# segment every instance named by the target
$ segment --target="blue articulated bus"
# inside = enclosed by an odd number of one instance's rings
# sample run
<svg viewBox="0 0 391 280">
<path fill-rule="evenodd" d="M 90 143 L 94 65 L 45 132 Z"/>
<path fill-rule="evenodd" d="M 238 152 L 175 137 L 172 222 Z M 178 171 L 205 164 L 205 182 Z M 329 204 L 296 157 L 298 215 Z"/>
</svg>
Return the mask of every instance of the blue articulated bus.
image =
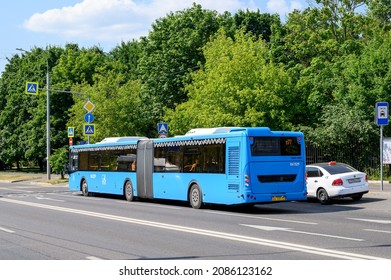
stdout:
<svg viewBox="0 0 391 280">
<path fill-rule="evenodd" d="M 245 128 L 241 127 L 220 127 L 216 128 L 191 129 L 186 135 L 154 139 L 138 137 L 107 138 L 96 144 L 70 146 L 69 183 L 70 190 L 80 191 L 86 196 L 92 193 L 99 193 L 123 195 L 129 202 L 135 198 L 160 199 L 187 201 L 194 208 L 200 208 L 206 204 L 240 205 L 289 201 L 306 200 L 305 162 L 306 158 L 304 136 L 301 132 L 281 131 L 272 131 L 266 127 Z"/>
</svg>

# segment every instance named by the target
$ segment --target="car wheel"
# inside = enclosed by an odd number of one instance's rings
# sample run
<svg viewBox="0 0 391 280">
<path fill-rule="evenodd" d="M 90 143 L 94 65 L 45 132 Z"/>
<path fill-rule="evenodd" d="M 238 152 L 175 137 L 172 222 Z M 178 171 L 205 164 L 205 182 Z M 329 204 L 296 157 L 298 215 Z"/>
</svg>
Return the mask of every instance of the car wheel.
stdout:
<svg viewBox="0 0 391 280">
<path fill-rule="evenodd" d="M 359 195 L 354 195 L 350 197 L 354 200 L 352 201 L 359 201 L 363 196 L 363 194 L 357 194 Z"/>
<path fill-rule="evenodd" d="M 319 189 L 317 193 L 317 198 L 321 204 L 328 204 L 330 203 L 330 199 L 326 190 L 324 189 Z"/>
<path fill-rule="evenodd" d="M 203 204 L 202 199 L 202 194 L 200 189 L 198 185 L 196 184 L 194 184 L 191 188 L 189 194 L 189 201 L 191 206 L 196 209 L 200 209 L 201 208 Z"/>
</svg>

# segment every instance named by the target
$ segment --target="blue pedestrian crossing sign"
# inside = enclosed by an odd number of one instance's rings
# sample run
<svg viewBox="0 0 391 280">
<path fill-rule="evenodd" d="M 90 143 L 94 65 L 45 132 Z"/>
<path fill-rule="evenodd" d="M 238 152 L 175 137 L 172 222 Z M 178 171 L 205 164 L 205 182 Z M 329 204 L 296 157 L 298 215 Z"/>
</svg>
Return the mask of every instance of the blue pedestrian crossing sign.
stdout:
<svg viewBox="0 0 391 280">
<path fill-rule="evenodd" d="M 84 130 L 84 135 L 93 136 L 95 136 L 95 124 L 93 124 L 87 123 L 89 124 L 84 124 L 84 127 L 83 132 Z"/>
<path fill-rule="evenodd" d="M 74 127 L 68 127 L 68 138 L 73 138 L 74 136 Z"/>
<path fill-rule="evenodd" d="M 168 133 L 168 124 L 166 123 L 158 123 L 158 134 L 161 135 L 167 135 Z"/>
<path fill-rule="evenodd" d="M 34 82 L 26 82 L 26 88 L 25 93 L 27 94 L 38 95 L 38 83 Z"/>
</svg>

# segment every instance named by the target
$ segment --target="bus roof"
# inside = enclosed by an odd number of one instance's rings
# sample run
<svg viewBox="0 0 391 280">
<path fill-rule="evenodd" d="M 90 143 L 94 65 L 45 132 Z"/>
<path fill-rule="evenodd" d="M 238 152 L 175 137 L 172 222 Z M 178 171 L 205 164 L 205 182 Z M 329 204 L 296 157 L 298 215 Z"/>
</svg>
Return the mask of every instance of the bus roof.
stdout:
<svg viewBox="0 0 391 280">
<path fill-rule="evenodd" d="M 214 134 L 225 133 L 230 132 L 234 130 L 243 130 L 246 128 L 238 127 L 216 127 L 212 128 L 197 128 L 189 130 L 185 135 L 197 135 Z"/>
<path fill-rule="evenodd" d="M 132 141 L 136 140 L 147 139 L 146 137 L 136 136 L 126 136 L 122 137 L 111 137 L 105 138 L 101 141 L 98 143 L 105 143 L 122 142 Z"/>
<path fill-rule="evenodd" d="M 268 127 L 215 127 L 213 128 L 197 128 L 189 130 L 185 135 L 185 136 L 208 135 L 239 132 L 244 132 L 250 135 L 254 135 L 261 134 L 263 135 L 268 134 L 272 135 L 273 134 L 282 134 L 297 133 L 293 131 L 273 131 Z"/>
<path fill-rule="evenodd" d="M 302 132 L 294 131 L 273 131 L 268 127 L 216 127 L 214 128 L 197 128 L 189 130 L 185 135 L 178 135 L 174 137 L 164 138 L 156 138 L 152 139 L 145 137 L 135 136 L 113 137 L 104 138 L 103 140 L 94 144 L 88 144 L 72 146 L 71 145 L 70 150 L 76 149 L 85 150 L 95 149 L 95 147 L 114 147 L 120 145 L 122 146 L 129 145 L 133 148 L 136 148 L 138 141 L 149 139 L 154 142 L 159 143 L 178 141 L 190 141 L 194 139 L 218 139 L 223 139 L 227 137 L 244 135 L 257 137 L 258 136 L 299 136 L 303 137 Z"/>
</svg>

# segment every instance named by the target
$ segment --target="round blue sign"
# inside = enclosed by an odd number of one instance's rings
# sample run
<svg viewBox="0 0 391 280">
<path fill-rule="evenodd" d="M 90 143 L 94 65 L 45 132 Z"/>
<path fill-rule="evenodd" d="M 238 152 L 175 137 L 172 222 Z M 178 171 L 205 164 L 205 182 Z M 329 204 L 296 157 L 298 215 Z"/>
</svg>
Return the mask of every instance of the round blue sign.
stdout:
<svg viewBox="0 0 391 280">
<path fill-rule="evenodd" d="M 89 123 L 90 123 L 94 121 L 94 115 L 93 117 L 92 113 L 87 113 L 86 115 L 85 113 L 84 120 Z"/>
</svg>

